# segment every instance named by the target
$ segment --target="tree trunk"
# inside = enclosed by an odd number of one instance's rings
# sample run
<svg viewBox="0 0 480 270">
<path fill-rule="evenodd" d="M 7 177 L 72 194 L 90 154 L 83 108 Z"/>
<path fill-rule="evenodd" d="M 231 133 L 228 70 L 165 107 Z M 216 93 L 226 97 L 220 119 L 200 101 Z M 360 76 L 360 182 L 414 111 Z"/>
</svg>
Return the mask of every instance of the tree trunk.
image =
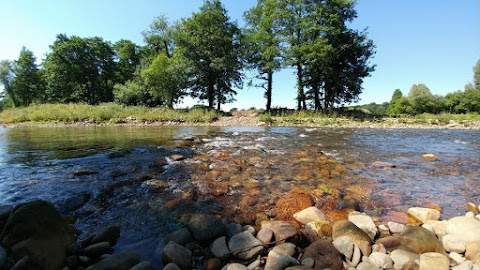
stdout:
<svg viewBox="0 0 480 270">
<path fill-rule="evenodd" d="M 266 110 L 267 112 L 271 112 L 272 94 L 273 75 L 273 71 L 268 71 L 267 76 L 267 89 L 265 95 L 267 99 Z"/>
<path fill-rule="evenodd" d="M 306 105 L 305 98 L 303 83 L 303 71 L 301 63 L 298 60 L 297 65 L 297 110 L 299 111 L 303 109 L 304 110 L 306 109 Z"/>
<path fill-rule="evenodd" d="M 222 91 L 221 91 L 222 89 L 221 85 L 219 81 L 217 81 L 217 94 L 216 92 L 217 96 L 217 111 L 220 112 L 221 106 L 222 95 Z"/>
<path fill-rule="evenodd" d="M 317 82 L 315 81 L 312 86 L 314 93 L 314 102 L 315 110 L 318 111 L 321 109 L 320 98 L 319 87 Z"/>
<path fill-rule="evenodd" d="M 214 107 L 214 83 L 210 82 L 207 89 L 208 103 L 208 107 L 209 109 L 213 109 Z"/>
</svg>

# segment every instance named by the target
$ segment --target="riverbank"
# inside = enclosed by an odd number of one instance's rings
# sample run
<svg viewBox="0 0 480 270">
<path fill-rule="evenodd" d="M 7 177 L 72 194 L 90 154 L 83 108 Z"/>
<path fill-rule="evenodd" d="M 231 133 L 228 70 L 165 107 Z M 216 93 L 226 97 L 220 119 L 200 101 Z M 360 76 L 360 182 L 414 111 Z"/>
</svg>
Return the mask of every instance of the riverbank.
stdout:
<svg viewBox="0 0 480 270">
<path fill-rule="evenodd" d="M 203 109 L 181 110 L 174 110 L 163 108 L 150 108 L 139 106 L 123 106 L 112 103 L 93 106 L 84 104 L 49 104 L 35 105 L 24 108 L 9 109 L 0 113 L 0 124 L 4 127 L 46 127 L 69 126 L 217 126 L 221 127 L 230 126 L 242 127 L 277 126 L 321 127 L 338 128 L 404 128 L 427 129 L 480 129 L 480 116 L 472 114 L 466 115 L 441 114 L 437 115 L 422 115 L 414 117 L 388 118 L 380 118 L 361 116 L 326 115 L 315 112 L 292 112 L 277 114 L 267 114 L 257 110 L 239 111 L 234 111 L 230 113 L 220 113 Z"/>
<path fill-rule="evenodd" d="M 224 270 L 311 270 L 318 269 L 347 270 L 364 269 L 479 270 L 480 266 L 480 207 L 469 202 L 466 215 L 440 221 L 440 210 L 416 207 L 408 209 L 408 217 L 404 222 L 390 221 L 382 223 L 363 213 L 350 209 L 347 218 L 332 222 L 321 210 L 314 206 L 300 209 L 286 220 L 268 220 L 256 225 L 233 223 L 214 215 L 194 214 L 183 219 L 182 228 L 167 235 L 157 243 L 151 243 L 160 251 L 156 255 L 162 262 L 164 270 L 187 270 L 191 269 Z M 110 224 L 82 239 L 78 237 L 74 224 L 75 219 L 72 210 L 61 215 L 51 203 L 44 201 L 34 201 L 14 207 L 0 205 L 0 268 L 5 269 L 65 269 L 72 270 L 93 269 L 155 270 L 153 263 L 146 260 L 134 249 L 111 255 L 122 232 L 118 225 Z"/>
</svg>

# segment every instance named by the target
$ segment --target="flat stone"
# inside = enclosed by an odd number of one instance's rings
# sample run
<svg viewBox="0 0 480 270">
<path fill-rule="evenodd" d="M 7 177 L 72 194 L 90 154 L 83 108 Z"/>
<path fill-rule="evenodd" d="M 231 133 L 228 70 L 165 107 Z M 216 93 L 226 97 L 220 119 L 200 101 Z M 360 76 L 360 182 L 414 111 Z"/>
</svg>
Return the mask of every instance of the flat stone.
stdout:
<svg viewBox="0 0 480 270">
<path fill-rule="evenodd" d="M 439 211 L 435 209 L 418 207 L 413 207 L 409 209 L 408 209 L 407 213 L 417 220 L 423 223 L 427 222 L 429 220 L 439 220 L 440 216 L 440 211 Z"/>
<path fill-rule="evenodd" d="M 248 269 L 245 265 L 237 263 L 231 263 L 229 264 L 227 264 L 224 268 L 223 266 L 222 270 L 248 270 Z"/>
<path fill-rule="evenodd" d="M 464 262 L 465 261 L 467 260 L 464 257 L 458 253 L 454 252 L 452 252 L 448 254 L 450 259 L 452 259 L 456 264 L 460 264 Z"/>
<path fill-rule="evenodd" d="M 477 207 L 474 203 L 470 202 L 468 202 L 466 206 L 467 211 L 476 212 L 478 211 Z"/>
<path fill-rule="evenodd" d="M 290 256 L 281 254 L 273 250 L 271 251 L 270 251 L 268 255 L 266 264 L 264 269 L 267 270 L 283 270 L 288 267 L 298 265 L 300 264 L 296 259 Z"/>
<path fill-rule="evenodd" d="M 277 253 L 281 255 L 290 256 L 294 256 L 296 252 L 296 246 L 292 243 L 281 243 L 273 248 L 271 251 L 275 251 Z"/>
<path fill-rule="evenodd" d="M 442 237 L 442 243 L 444 248 L 447 252 L 451 252 L 464 253 L 466 249 L 466 247 L 463 241 L 459 240 L 456 236 L 452 235 L 446 235 Z"/>
<path fill-rule="evenodd" d="M 447 230 L 446 230 L 448 222 L 447 220 L 440 220 L 442 221 L 434 220 L 430 220 L 426 222 L 425 221 L 425 225 L 429 225 L 430 226 L 434 229 L 434 233 L 438 236 L 442 236 L 447 234 Z"/>
<path fill-rule="evenodd" d="M 82 195 L 74 195 L 64 200 L 63 207 L 68 211 L 74 211 L 78 209 L 84 205 L 86 201 L 84 196 Z"/>
<path fill-rule="evenodd" d="M 473 267 L 473 262 L 471 261 L 466 261 L 452 268 L 452 270 L 471 270 Z"/>
<path fill-rule="evenodd" d="M 369 261 L 375 266 L 386 269 L 390 269 L 393 268 L 393 261 L 391 258 L 391 257 L 384 253 L 376 252 L 372 252 L 369 256 Z"/>
<path fill-rule="evenodd" d="M 397 250 L 393 250 L 390 254 L 390 258 L 392 259 L 393 263 L 393 268 L 396 269 L 404 269 L 406 265 L 413 263 L 414 261 L 419 259 L 419 255 L 414 253 L 410 252 L 400 249 L 395 249 Z"/>
<path fill-rule="evenodd" d="M 222 236 L 214 241 L 211 245 L 210 248 L 210 250 L 215 257 L 219 259 L 224 260 L 228 258 L 230 254 L 228 253 L 230 252 L 227 245 L 225 236 Z"/>
<path fill-rule="evenodd" d="M 228 239 L 239 233 L 243 232 L 242 226 L 240 224 L 234 223 L 230 223 L 225 225 L 226 230 L 226 234 Z"/>
<path fill-rule="evenodd" d="M 314 259 L 315 263 L 315 269 L 322 269 L 329 268 L 333 270 L 343 270 L 342 257 L 340 253 L 333 245 L 330 241 L 324 240 L 319 240 L 314 242 L 304 249 L 303 258 L 310 258 Z"/>
<path fill-rule="evenodd" d="M 449 258 L 442 254 L 434 252 L 428 252 L 420 255 L 420 259 L 419 270 L 449 270 L 450 264 Z"/>
<path fill-rule="evenodd" d="M 111 247 L 109 243 L 107 242 L 99 242 L 101 243 L 96 243 L 88 246 L 88 247 L 85 248 L 84 253 L 89 256 L 93 256 L 98 257 L 103 254 L 108 253 L 111 251 Z"/>
<path fill-rule="evenodd" d="M 187 228 L 183 228 L 183 229 L 178 230 L 168 234 L 164 239 L 164 243 L 167 244 L 171 241 L 176 243 L 180 245 L 183 245 L 189 242 L 193 242 L 193 238 L 190 232 Z"/>
<path fill-rule="evenodd" d="M 437 238 L 435 234 L 431 232 L 424 228 L 417 226 L 407 226 L 399 236 L 401 243 L 401 248 L 408 251 L 419 254 L 427 252 L 437 252 L 442 254 L 446 254 L 442 244 Z"/>
<path fill-rule="evenodd" d="M 353 253 L 354 248 L 354 244 L 350 237 L 348 236 L 341 236 L 333 241 L 332 243 L 337 250 L 342 254 L 346 257 L 344 258 L 351 260 Z"/>
<path fill-rule="evenodd" d="M 405 227 L 405 224 L 403 224 L 391 221 L 388 221 L 387 224 L 389 229 L 393 234 L 397 234 L 402 232 Z"/>
<path fill-rule="evenodd" d="M 210 215 L 197 214 L 192 216 L 188 224 L 188 228 L 194 239 L 202 243 L 210 243 L 214 240 L 226 234 L 226 230 L 225 226 L 221 221 L 221 220 L 215 217 Z"/>
<path fill-rule="evenodd" d="M 180 269 L 185 270 L 190 270 L 192 267 L 192 254 L 190 250 L 178 244 L 173 242 L 169 242 L 164 248 L 162 252 L 162 257 L 164 265 L 165 264 L 171 263 L 175 263 Z"/>
<path fill-rule="evenodd" d="M 117 255 L 113 255 L 85 269 L 86 270 L 109 270 L 113 269 L 120 270 L 128 270 L 139 263 L 140 257 L 137 253 L 131 252 L 125 252 Z"/>
<path fill-rule="evenodd" d="M 446 228 L 447 234 L 456 236 L 457 240 L 464 242 L 466 244 L 473 242 L 480 241 L 480 221 L 473 218 L 459 217 L 456 217 L 449 219 Z"/>
<path fill-rule="evenodd" d="M 334 223 L 332 235 L 333 241 L 342 236 L 346 236 L 350 237 L 354 244 L 358 246 L 362 252 L 362 254 L 368 256 L 371 252 L 371 238 L 363 231 L 350 221 L 346 220 L 342 220 Z"/>
<path fill-rule="evenodd" d="M 182 270 L 174 263 L 169 263 L 165 265 L 163 269 L 164 270 Z"/>
<path fill-rule="evenodd" d="M 305 229 L 310 230 L 316 234 L 319 238 L 328 237 L 332 235 L 332 230 L 333 230 L 331 225 L 330 222 L 326 221 L 316 221 L 308 223 L 305 225 Z"/>
<path fill-rule="evenodd" d="M 358 246 L 356 245 L 354 245 L 353 254 L 351 259 L 346 259 L 347 264 L 351 267 L 355 267 L 360 263 L 362 256 L 361 252 Z"/>
<path fill-rule="evenodd" d="M 246 231 L 237 234 L 230 239 L 228 243 L 228 247 L 229 249 L 235 257 L 245 260 L 248 260 L 259 255 L 264 249 L 263 244 L 250 233 Z"/>
<path fill-rule="evenodd" d="M 261 229 L 267 228 L 273 231 L 273 233 L 275 237 L 275 241 L 278 242 L 284 242 L 288 240 L 297 236 L 298 232 L 296 228 L 289 222 L 285 221 L 263 221 L 262 224 Z"/>
<path fill-rule="evenodd" d="M 320 221 L 327 221 L 327 219 L 325 215 L 317 208 L 314 206 L 312 206 L 305 209 L 294 214 L 293 215 L 294 218 L 299 222 L 305 225 L 306 224 L 311 222 Z"/>
<path fill-rule="evenodd" d="M 424 159 L 432 161 L 436 161 L 438 159 L 436 155 L 432 154 L 423 154 L 422 157 Z"/>
<path fill-rule="evenodd" d="M 476 241 L 478 242 L 471 242 L 466 245 L 466 249 L 465 258 L 472 261 L 472 262 L 476 264 L 480 264 L 480 241 Z"/>
<path fill-rule="evenodd" d="M 269 244 L 272 240 L 273 236 L 273 232 L 271 229 L 267 228 L 263 228 L 261 229 L 260 229 L 256 236 L 259 241 L 266 245 Z"/>
<path fill-rule="evenodd" d="M 378 233 L 378 229 L 373 220 L 371 217 L 364 213 L 363 213 L 355 211 L 349 214 L 348 219 L 348 220 L 353 223 L 359 228 L 365 232 L 370 238 L 373 241 L 375 237 Z"/>
<path fill-rule="evenodd" d="M 151 262 L 145 261 L 147 262 L 141 262 L 137 264 L 128 270 L 154 270 L 154 268 Z"/>
<path fill-rule="evenodd" d="M 91 243 L 109 242 L 112 245 L 114 245 L 119 237 L 120 237 L 120 227 L 117 225 L 111 225 L 99 232 L 92 238 Z"/>
<path fill-rule="evenodd" d="M 313 268 L 315 264 L 315 262 L 313 258 L 307 257 L 309 258 L 306 258 L 301 261 L 301 265 L 311 268 Z"/>
</svg>

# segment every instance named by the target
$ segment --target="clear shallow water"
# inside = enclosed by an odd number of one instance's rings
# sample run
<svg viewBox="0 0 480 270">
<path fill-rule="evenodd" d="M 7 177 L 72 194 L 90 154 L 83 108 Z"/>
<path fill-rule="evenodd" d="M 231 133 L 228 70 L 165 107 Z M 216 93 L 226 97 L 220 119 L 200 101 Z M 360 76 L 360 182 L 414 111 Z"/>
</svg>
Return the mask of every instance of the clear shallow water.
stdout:
<svg viewBox="0 0 480 270">
<path fill-rule="evenodd" d="M 134 249 L 141 252 L 143 257 L 154 261 L 157 266 L 161 265 L 158 253 L 163 248 L 162 240 L 165 234 L 177 229 L 184 213 L 201 212 L 221 215 L 227 218 L 242 214 L 265 212 L 275 208 L 276 201 L 296 187 L 306 190 L 329 189 L 352 197 L 359 201 L 363 211 L 381 217 L 391 211 L 404 211 L 410 207 L 434 203 L 442 206 L 442 217 L 446 218 L 464 213 L 464 205 L 470 201 L 480 204 L 480 131 L 458 130 L 337 129 L 276 127 L 272 128 L 228 127 L 223 128 L 201 127 L 63 127 L 59 128 L 0 128 L 0 204 L 15 204 L 36 199 L 45 199 L 61 206 L 65 199 L 75 194 L 86 194 L 91 197 L 87 204 L 74 213 L 78 220 L 76 225 L 85 234 L 97 228 L 116 223 L 121 226 L 123 232 L 115 251 Z M 241 209 L 237 206 L 246 195 L 259 198 L 255 203 Z M 395 164 L 397 168 L 389 169 L 370 166 L 376 160 Z M 148 180 L 160 180 L 167 184 L 167 188 L 160 189 L 150 186 Z M 173 154 L 185 155 L 186 159 L 177 163 L 166 158 Z M 438 156 L 438 161 L 428 161 L 421 158 L 424 153 L 432 153 Z"/>
</svg>

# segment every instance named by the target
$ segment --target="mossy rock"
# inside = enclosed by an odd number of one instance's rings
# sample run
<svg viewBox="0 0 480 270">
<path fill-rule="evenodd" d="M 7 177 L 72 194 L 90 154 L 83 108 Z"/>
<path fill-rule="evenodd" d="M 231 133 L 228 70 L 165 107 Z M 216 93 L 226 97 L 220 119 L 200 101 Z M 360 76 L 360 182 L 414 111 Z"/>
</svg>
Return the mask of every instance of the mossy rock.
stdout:
<svg viewBox="0 0 480 270">
<path fill-rule="evenodd" d="M 60 269 L 63 262 L 66 256 L 66 248 L 74 242 L 74 234 L 73 229 L 50 202 L 38 200 L 17 206 L 10 215 L 0 236 L 3 246 L 9 248 L 12 252 L 11 257 L 19 259 L 24 256 L 29 256 L 31 266 L 40 267 L 40 269 Z"/>
<path fill-rule="evenodd" d="M 39 200 L 17 206 L 9 217 L 0 236 L 2 242 L 7 248 L 13 244 L 29 238 L 42 239 L 57 236 L 59 233 L 72 234 L 70 226 L 66 221 L 50 202 Z"/>
</svg>

